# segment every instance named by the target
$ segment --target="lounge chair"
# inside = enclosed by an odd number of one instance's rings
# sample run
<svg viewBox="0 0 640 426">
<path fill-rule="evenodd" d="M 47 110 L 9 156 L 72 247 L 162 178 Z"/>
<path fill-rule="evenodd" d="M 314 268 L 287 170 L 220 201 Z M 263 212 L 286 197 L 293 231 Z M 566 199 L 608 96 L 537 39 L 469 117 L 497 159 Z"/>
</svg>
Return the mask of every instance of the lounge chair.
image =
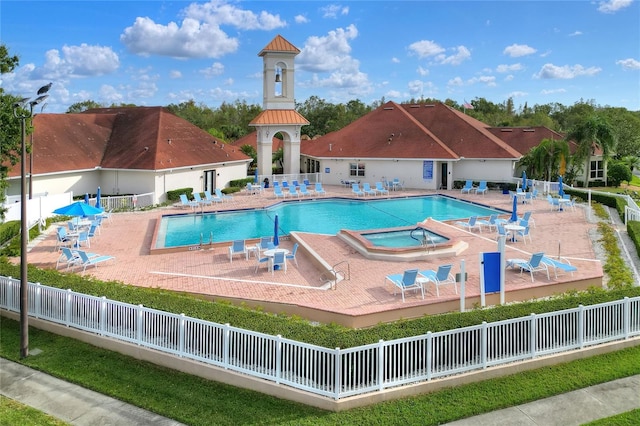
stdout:
<svg viewBox="0 0 640 426">
<path fill-rule="evenodd" d="M 289 188 L 289 185 L 287 181 L 283 180 L 282 183 L 282 188 Z"/>
<path fill-rule="evenodd" d="M 309 192 L 306 185 L 304 184 L 300 184 L 299 193 L 300 195 L 305 196 L 312 196 L 311 192 Z"/>
<path fill-rule="evenodd" d="M 82 264 L 82 260 L 80 256 L 77 251 L 72 249 L 68 247 L 61 247 L 61 255 L 58 259 L 56 263 L 56 270 L 62 262 L 67 265 L 67 269 L 69 269 Z M 91 259 L 92 258 L 99 257 L 100 255 L 85 252 L 87 256 Z"/>
<path fill-rule="evenodd" d="M 454 289 L 456 294 L 458 294 L 457 289 L 457 285 L 454 276 L 451 274 L 452 264 L 448 264 L 444 265 L 439 265 L 437 272 L 433 270 L 427 270 L 419 271 L 419 274 L 427 280 L 435 284 L 437 297 L 439 297 L 439 286 L 443 285 L 452 284 L 454 285 Z"/>
<path fill-rule="evenodd" d="M 375 189 L 376 191 L 382 194 L 387 194 L 390 192 L 386 189 L 385 189 L 382 182 L 376 182 L 375 185 L 376 186 Z"/>
<path fill-rule="evenodd" d="M 293 180 L 291 186 L 297 189 L 298 187 L 299 189 L 300 185 L 298 181 L 297 180 Z"/>
<path fill-rule="evenodd" d="M 296 254 L 299 246 L 299 243 L 295 243 L 292 250 L 290 254 L 288 254 L 285 256 L 287 260 L 293 260 L 297 268 L 297 266 L 298 266 L 296 258 Z"/>
<path fill-rule="evenodd" d="M 195 201 L 189 201 L 187 198 L 186 194 L 182 194 L 180 195 L 181 205 L 183 207 L 189 207 L 193 209 L 195 209 L 199 204 Z"/>
<path fill-rule="evenodd" d="M 308 179 L 304 179 L 303 182 L 307 187 L 310 187 L 311 185 Z"/>
<path fill-rule="evenodd" d="M 300 194 L 293 185 L 291 186 L 289 186 L 289 190 L 288 192 L 291 197 L 295 196 L 299 198 L 300 196 Z"/>
<path fill-rule="evenodd" d="M 274 194 L 276 198 L 284 198 L 286 197 L 286 193 L 281 190 L 283 189 L 279 186 L 275 186 L 274 189 Z"/>
<path fill-rule="evenodd" d="M 322 188 L 322 184 L 318 182 L 315 184 L 314 192 L 319 195 L 325 195 L 326 193 L 324 189 Z"/>
<path fill-rule="evenodd" d="M 477 223 L 484 227 L 486 227 L 490 230 L 497 228 L 498 222 L 498 215 L 496 214 L 491 214 L 488 220 L 483 219 L 479 219 L 475 222 Z"/>
<path fill-rule="evenodd" d="M 573 277 L 573 272 L 577 271 L 577 267 L 571 265 L 568 259 L 564 258 L 555 259 L 544 255 L 541 261 L 546 265 L 554 268 L 554 272 L 556 279 L 558 276 L 558 270 L 565 272 L 570 272 Z"/>
<path fill-rule="evenodd" d="M 401 274 L 394 274 L 386 276 L 385 281 L 388 280 L 394 285 L 394 296 L 396 293 L 396 289 L 400 288 L 402 295 L 402 301 L 405 302 L 405 297 L 404 295 L 405 291 L 416 290 L 420 290 L 422 294 L 422 298 L 424 299 L 424 289 L 421 283 L 417 281 L 418 269 L 413 269 L 411 270 L 406 270 Z"/>
<path fill-rule="evenodd" d="M 212 201 L 207 200 L 202 198 L 198 192 L 194 192 L 193 195 L 194 195 L 194 199 L 201 207 L 205 205 L 212 205 Z"/>
<path fill-rule="evenodd" d="M 475 190 L 476 189 L 473 185 L 473 181 L 471 180 L 466 180 L 465 186 L 461 189 L 461 193 L 470 193 L 470 192 Z"/>
<path fill-rule="evenodd" d="M 89 254 L 80 250 L 75 251 L 82 261 L 78 264 L 83 267 L 83 274 L 87 267 L 92 265 L 97 268 L 97 265 L 102 262 L 115 259 L 115 256 L 101 255 L 93 255 L 93 257 L 90 257 Z"/>
<path fill-rule="evenodd" d="M 248 257 L 249 253 L 246 247 L 245 242 L 244 240 L 234 240 L 231 246 L 229 246 L 229 258 L 231 263 L 234 255 L 239 254 L 243 254 L 245 255 L 245 259 L 248 260 Z"/>
<path fill-rule="evenodd" d="M 365 193 L 360 189 L 359 184 L 355 183 L 353 183 L 352 186 L 352 193 L 356 194 L 358 196 L 365 196 Z"/>
<path fill-rule="evenodd" d="M 369 183 L 368 182 L 364 182 L 363 185 L 362 192 L 363 192 L 367 195 L 371 195 L 375 196 L 377 191 L 371 188 Z"/>
<path fill-rule="evenodd" d="M 220 199 L 224 202 L 225 200 L 228 201 L 233 201 L 233 197 L 232 195 L 228 195 L 223 193 L 220 188 L 216 188 L 214 191 L 216 195 L 216 197 Z M 208 191 L 205 191 L 205 196 L 207 192 Z"/>
<path fill-rule="evenodd" d="M 481 233 L 482 232 L 482 228 L 481 224 L 477 223 L 477 216 L 471 216 L 467 222 L 458 221 L 454 223 L 460 226 L 470 232 L 474 229 L 478 229 Z"/>
<path fill-rule="evenodd" d="M 480 181 L 479 186 L 476 188 L 475 189 L 476 194 L 486 194 L 486 193 L 488 189 L 487 185 L 487 181 Z"/>
<path fill-rule="evenodd" d="M 547 264 L 543 263 L 542 260 L 544 256 L 544 252 L 539 252 L 537 253 L 533 253 L 529 261 L 522 259 L 509 259 L 505 262 L 507 267 L 516 268 L 520 268 L 520 275 L 524 270 L 530 272 L 531 277 L 531 281 L 534 282 L 533 272 L 546 271 L 547 279 L 550 280 Z"/>
</svg>

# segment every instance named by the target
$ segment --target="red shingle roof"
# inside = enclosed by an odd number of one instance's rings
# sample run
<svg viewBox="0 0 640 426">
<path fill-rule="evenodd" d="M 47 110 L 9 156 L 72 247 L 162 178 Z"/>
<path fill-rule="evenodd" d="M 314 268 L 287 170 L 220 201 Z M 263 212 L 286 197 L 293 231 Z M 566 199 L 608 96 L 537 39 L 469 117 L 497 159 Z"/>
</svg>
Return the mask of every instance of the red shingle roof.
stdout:
<svg viewBox="0 0 640 426">
<path fill-rule="evenodd" d="M 524 155 L 528 153 L 530 149 L 540 144 L 543 139 L 561 140 L 566 137 L 561 134 L 543 126 L 536 126 L 532 127 L 492 127 L 488 128 L 490 132 L 501 139 Z M 575 152 L 577 146 L 574 141 L 569 141 L 569 148 L 571 153 Z"/>
<path fill-rule="evenodd" d="M 78 114 L 38 114 L 34 119 L 34 174 L 101 168 L 144 170 L 159 170 L 235 161 L 245 161 L 249 158 L 234 147 L 223 143 L 204 131 L 160 107 L 97 108 Z M 13 167 L 10 176 L 18 176 L 20 169 L 18 165 Z"/>
</svg>

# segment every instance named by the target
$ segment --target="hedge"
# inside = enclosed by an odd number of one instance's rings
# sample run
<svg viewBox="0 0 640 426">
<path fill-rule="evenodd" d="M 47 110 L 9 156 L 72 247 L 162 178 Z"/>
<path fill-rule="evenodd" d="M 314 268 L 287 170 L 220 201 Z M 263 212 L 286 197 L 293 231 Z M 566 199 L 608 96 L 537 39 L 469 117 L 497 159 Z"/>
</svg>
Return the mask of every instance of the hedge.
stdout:
<svg viewBox="0 0 640 426">
<path fill-rule="evenodd" d="M 636 221 L 628 221 L 627 226 L 627 230 L 630 237 L 634 243 L 636 248 L 636 255 L 640 258 L 640 222 Z"/>
<path fill-rule="evenodd" d="M 180 200 L 180 195 L 185 193 L 188 199 L 192 199 L 193 195 L 193 188 L 180 188 L 182 189 L 178 189 L 167 191 L 167 201 L 172 202 L 176 202 Z"/>
<path fill-rule="evenodd" d="M 620 217 L 624 222 L 625 206 L 628 204 L 624 198 L 600 192 L 591 192 L 591 198 L 592 202 L 596 202 L 616 209 Z M 588 201 L 588 193 L 584 191 L 579 191 L 570 189 L 566 189 L 563 191 L 567 194 L 569 194 L 581 199 L 586 202 Z"/>
</svg>

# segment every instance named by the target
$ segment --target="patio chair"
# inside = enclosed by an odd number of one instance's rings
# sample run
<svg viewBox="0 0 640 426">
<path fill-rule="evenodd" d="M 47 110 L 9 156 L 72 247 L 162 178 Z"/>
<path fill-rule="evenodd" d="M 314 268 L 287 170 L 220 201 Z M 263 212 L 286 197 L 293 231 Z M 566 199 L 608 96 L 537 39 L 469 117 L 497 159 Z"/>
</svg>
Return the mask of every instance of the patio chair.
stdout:
<svg viewBox="0 0 640 426">
<path fill-rule="evenodd" d="M 358 196 L 365 196 L 365 193 L 360 189 L 359 184 L 355 183 L 353 183 L 352 186 L 352 193 L 356 194 Z"/>
<path fill-rule="evenodd" d="M 400 182 L 398 178 L 394 178 L 392 184 L 394 190 L 403 189 L 404 187 L 404 181 L 402 182 Z"/>
<path fill-rule="evenodd" d="M 470 193 L 470 192 L 475 190 L 475 188 L 473 185 L 473 181 L 471 180 L 466 180 L 465 186 L 461 189 L 461 193 Z"/>
<path fill-rule="evenodd" d="M 324 189 L 323 188 L 321 183 L 317 182 L 315 185 L 314 192 L 319 195 L 326 195 L 326 193 Z"/>
<path fill-rule="evenodd" d="M 476 188 L 475 189 L 476 194 L 480 194 L 481 192 L 484 196 L 488 190 L 487 183 L 487 181 L 480 181 L 479 186 Z"/>
<path fill-rule="evenodd" d="M 362 192 L 363 192 L 367 195 L 371 195 L 375 196 L 376 195 L 376 191 L 371 188 L 369 183 L 368 182 L 364 182 L 363 185 Z"/>
<path fill-rule="evenodd" d="M 308 179 L 304 179 L 303 182 L 307 187 L 310 187 L 311 185 Z"/>
<path fill-rule="evenodd" d="M 272 260 L 268 257 L 262 257 L 259 255 L 257 256 L 256 257 L 256 265 L 254 273 L 257 273 L 260 266 L 262 263 L 269 265 L 269 261 Z"/>
<path fill-rule="evenodd" d="M 279 186 L 274 186 L 274 194 L 276 198 L 284 198 L 286 197 L 286 193 L 281 190 L 283 189 Z"/>
<path fill-rule="evenodd" d="M 550 266 L 554 268 L 554 274 L 557 279 L 558 275 L 558 270 L 565 272 L 569 272 L 573 277 L 573 272 L 577 271 L 577 267 L 573 266 L 568 259 L 564 258 L 560 258 L 556 259 L 549 257 L 543 255 L 542 261 L 545 265 Z"/>
<path fill-rule="evenodd" d="M 375 190 L 380 193 L 383 194 L 387 194 L 390 192 L 386 189 L 385 189 L 382 182 L 376 182 L 375 185 Z"/>
<path fill-rule="evenodd" d="M 245 259 L 248 260 L 248 253 L 249 253 L 246 247 L 245 242 L 244 240 L 234 240 L 231 246 L 229 246 L 229 258 L 231 263 L 234 255 L 239 254 L 243 254 L 245 255 Z"/>
<path fill-rule="evenodd" d="M 533 200 L 533 194 L 530 192 L 526 192 L 524 199 L 523 198 L 523 203 L 530 204 L 532 204 Z"/>
<path fill-rule="evenodd" d="M 285 256 L 287 260 L 293 260 L 294 264 L 295 262 L 296 267 L 298 266 L 296 258 L 296 254 L 299 246 L 299 243 L 295 243 L 290 254 L 288 254 Z"/>
<path fill-rule="evenodd" d="M 287 265 L 285 253 L 284 251 L 276 251 L 273 256 L 273 257 L 270 258 L 271 262 L 271 269 L 272 275 L 276 269 L 276 265 L 278 267 L 286 273 L 287 269 Z"/>
<path fill-rule="evenodd" d="M 83 270 L 83 274 L 88 266 L 95 266 L 97 269 L 97 265 L 102 262 L 115 259 L 115 256 L 101 255 L 94 255 L 91 258 L 88 253 L 78 250 L 74 253 L 77 253 L 81 260 L 80 266 L 82 266 Z"/>
<path fill-rule="evenodd" d="M 550 280 L 547 264 L 543 263 L 541 259 L 545 256 L 543 252 L 539 252 L 537 253 L 533 253 L 529 261 L 522 259 L 509 259 L 505 262 L 507 267 L 516 268 L 520 268 L 520 275 L 524 270 L 530 272 L 531 277 L 531 281 L 534 282 L 533 272 L 543 271 L 546 272 L 547 279 Z"/>
<path fill-rule="evenodd" d="M 460 226 L 470 232 L 474 229 L 478 229 L 481 233 L 482 232 L 482 228 L 481 224 L 477 223 L 477 216 L 471 216 L 467 222 L 458 221 L 454 223 Z"/>
<path fill-rule="evenodd" d="M 439 286 L 443 285 L 452 284 L 454 285 L 454 289 L 456 294 L 458 294 L 457 289 L 457 285 L 454 276 L 451 274 L 452 264 L 447 264 L 439 266 L 437 271 L 431 270 L 427 270 L 419 271 L 419 274 L 424 277 L 428 281 L 433 282 L 436 288 L 437 297 L 439 297 Z"/>
<path fill-rule="evenodd" d="M 199 204 L 195 201 L 189 201 L 187 198 L 186 194 L 182 194 L 180 195 L 181 205 L 183 207 L 189 207 L 193 209 L 195 209 Z"/>
<path fill-rule="evenodd" d="M 213 191 L 215 192 L 215 196 L 224 202 L 225 200 L 228 201 L 233 201 L 233 197 L 232 195 L 228 195 L 223 193 L 220 188 L 217 188 Z M 205 196 L 207 192 L 208 191 L 205 191 Z"/>
<path fill-rule="evenodd" d="M 261 256 L 263 251 L 267 250 L 272 249 L 275 247 L 273 243 L 273 238 L 271 237 L 261 237 L 260 241 L 256 244 L 256 245 L 258 252 L 258 257 Z"/>
<path fill-rule="evenodd" d="M 521 220 L 527 221 L 528 223 L 533 225 L 535 229 L 535 221 L 532 217 L 532 212 L 530 211 L 526 212 L 524 214 L 520 219 Z"/>
<path fill-rule="evenodd" d="M 56 243 L 53 251 L 57 250 L 62 247 L 67 247 L 71 245 L 72 241 L 71 237 L 68 234 L 66 230 L 63 226 L 59 226 L 56 231 Z"/>
<path fill-rule="evenodd" d="M 300 195 L 299 191 L 297 191 L 295 186 L 291 185 L 293 186 L 289 186 L 289 190 L 288 192 L 291 197 L 295 196 L 299 198 L 300 196 Z"/>
<path fill-rule="evenodd" d="M 282 183 L 282 188 L 289 188 L 289 185 L 287 181 L 285 180 L 283 180 Z"/>
<path fill-rule="evenodd" d="M 299 193 L 300 195 L 305 196 L 312 196 L 311 192 L 309 192 L 306 185 L 304 184 L 300 184 Z"/>
<path fill-rule="evenodd" d="M 550 205 L 551 211 L 557 210 L 558 212 L 560 209 L 560 204 L 557 198 L 554 198 L 550 196 L 552 195 L 548 195 L 547 198 L 548 202 Z"/>
<path fill-rule="evenodd" d="M 532 192 L 532 200 L 534 200 L 538 199 L 538 190 L 536 189 L 535 188 Z"/>
<path fill-rule="evenodd" d="M 481 226 L 489 228 L 489 230 L 491 230 L 497 227 L 498 221 L 497 223 L 498 218 L 498 214 L 491 214 L 488 220 L 483 219 L 479 219 L 475 222 L 481 225 Z"/>
<path fill-rule="evenodd" d="M 78 234 L 78 236 L 73 245 L 74 248 L 79 248 L 85 245 L 90 248 L 90 240 L 88 235 L 88 231 L 83 231 Z"/>
<path fill-rule="evenodd" d="M 527 221 L 521 220 L 519 223 L 520 226 L 524 226 L 525 228 L 524 230 L 520 230 L 516 231 L 516 237 L 521 235 L 526 245 L 526 240 L 528 236 L 530 244 L 532 241 L 530 233 L 530 229 Z"/>
<path fill-rule="evenodd" d="M 298 187 L 299 189 L 300 185 L 298 181 L 297 180 L 293 180 L 291 186 L 297 189 Z"/>
<path fill-rule="evenodd" d="M 391 282 L 394 286 L 394 295 L 396 294 L 396 290 L 400 289 L 402 296 L 402 301 L 405 302 L 405 291 L 416 290 L 420 290 L 422 294 L 422 299 L 424 299 L 424 289 L 421 283 L 417 281 L 418 269 L 412 269 L 410 270 L 406 270 L 401 274 L 395 274 L 387 275 L 385 279 Z"/>
<path fill-rule="evenodd" d="M 498 223 L 497 226 L 497 239 L 502 236 L 513 239 L 511 232 L 505 229 L 503 224 L 502 223 Z"/>
</svg>

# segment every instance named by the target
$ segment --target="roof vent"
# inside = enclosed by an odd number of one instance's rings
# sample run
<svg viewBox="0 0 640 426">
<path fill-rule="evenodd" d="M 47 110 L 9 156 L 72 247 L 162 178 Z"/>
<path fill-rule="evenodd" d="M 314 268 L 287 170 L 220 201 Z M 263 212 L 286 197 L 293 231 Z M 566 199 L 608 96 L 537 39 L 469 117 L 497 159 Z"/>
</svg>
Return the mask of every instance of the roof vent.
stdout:
<svg viewBox="0 0 640 426">
<path fill-rule="evenodd" d="M 500 129 L 501 132 L 511 132 L 514 130 L 510 129 Z"/>
<path fill-rule="evenodd" d="M 420 105 L 414 104 L 415 105 L 410 105 L 410 108 L 420 108 Z"/>
<path fill-rule="evenodd" d="M 426 104 L 423 106 L 428 107 L 435 107 L 435 105 L 433 104 Z"/>
<path fill-rule="evenodd" d="M 392 110 L 395 108 L 391 107 L 384 107 L 384 110 Z"/>
<path fill-rule="evenodd" d="M 535 129 L 523 129 L 523 132 L 535 132 Z"/>
</svg>

